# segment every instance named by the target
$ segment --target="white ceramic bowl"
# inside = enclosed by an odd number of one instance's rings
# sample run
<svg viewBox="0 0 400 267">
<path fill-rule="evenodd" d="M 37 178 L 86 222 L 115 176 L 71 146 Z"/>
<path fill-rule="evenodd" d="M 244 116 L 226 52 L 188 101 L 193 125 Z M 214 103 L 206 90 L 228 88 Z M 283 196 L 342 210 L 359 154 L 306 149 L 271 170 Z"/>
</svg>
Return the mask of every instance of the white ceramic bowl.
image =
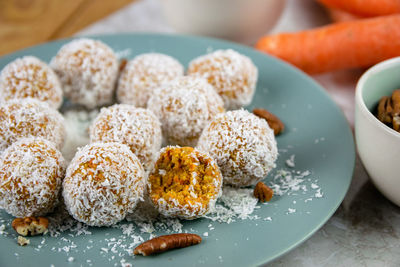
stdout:
<svg viewBox="0 0 400 267">
<path fill-rule="evenodd" d="M 275 25 L 281 14 L 285 5 L 285 0 L 160 0 L 162 4 L 165 17 L 171 26 L 179 32 L 223 38 L 246 43 L 251 43 L 257 40 L 261 35 L 265 34 Z"/>
<path fill-rule="evenodd" d="M 373 113 L 377 104 L 382 96 L 390 96 L 393 90 L 400 88 L 400 57 L 379 63 L 364 73 L 358 82 L 356 89 L 355 104 L 355 133 L 357 148 L 362 161 L 373 182 L 380 192 L 397 205 L 400 206 L 400 134 L 378 120 Z"/>
</svg>

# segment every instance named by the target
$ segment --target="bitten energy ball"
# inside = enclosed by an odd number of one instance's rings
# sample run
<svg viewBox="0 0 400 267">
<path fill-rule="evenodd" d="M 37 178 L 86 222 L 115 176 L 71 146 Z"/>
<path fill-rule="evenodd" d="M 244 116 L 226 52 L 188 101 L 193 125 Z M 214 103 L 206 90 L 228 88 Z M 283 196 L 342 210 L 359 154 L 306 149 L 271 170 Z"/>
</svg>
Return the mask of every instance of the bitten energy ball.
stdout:
<svg viewBox="0 0 400 267">
<path fill-rule="evenodd" d="M 163 136 L 168 144 L 184 146 L 195 146 L 200 135 L 204 127 L 212 120 L 215 115 L 224 111 L 222 100 L 212 87 L 207 81 L 202 78 L 194 77 L 180 77 L 156 90 L 149 100 L 148 105 L 148 109 L 152 110 L 162 123 Z"/>
<path fill-rule="evenodd" d="M 205 78 L 209 83 L 213 85 L 215 89 L 222 98 L 226 109 L 236 109 L 251 103 L 255 91 L 258 75 L 258 71 L 256 67 L 253 63 L 250 58 L 240 54 L 233 50 L 229 49 L 227 50 L 218 50 L 212 53 L 194 59 L 189 65 L 188 70 L 188 74 Z"/>
<path fill-rule="evenodd" d="M 143 54 L 136 57 L 130 61 L 128 63 L 122 72 L 118 82 L 117 95 L 118 100 L 120 103 L 131 104 L 138 107 L 146 107 L 148 99 L 156 88 L 180 76 L 183 76 L 184 70 L 183 66 L 175 59 L 167 55 L 156 53 L 146 53 L 148 54 Z"/>
<path fill-rule="evenodd" d="M 46 103 L 30 98 L 24 99 L 14 99 L 0 104 L 0 152 L 19 139 L 31 136 L 38 137 L 42 137 L 54 143 L 58 149 L 61 149 L 63 145 L 66 133 L 64 125 L 64 119 L 59 112 L 49 107 Z"/>
<path fill-rule="evenodd" d="M 161 147 L 162 140 L 161 129 L 161 125 L 157 117 L 149 110 L 141 108 L 135 108 L 133 105 L 119 104 L 106 108 L 102 108 L 100 113 L 94 121 L 90 128 L 90 142 L 116 142 L 128 145 L 131 150 L 139 159 L 142 163 L 145 169 L 149 170 L 155 158 Z"/>
<path fill-rule="evenodd" d="M 200 217 L 208 212 L 214 206 L 217 199 L 221 193 L 222 177 L 218 167 L 214 160 L 207 154 L 190 147 L 166 147 L 161 150 L 160 155 L 150 176 L 148 184 L 150 198 L 160 213 L 169 217 L 177 217 L 185 219 L 194 219 Z"/>
<path fill-rule="evenodd" d="M 61 153 L 56 148 L 53 143 L 41 138 L 24 138 L 14 143 L 1 154 L 0 159 L 0 207 L 4 209 L 8 213 L 16 217 L 43 216 L 52 211 L 58 203 L 62 181 L 65 169 L 65 162 Z"/>
<path fill-rule="evenodd" d="M 54 72 L 48 65 L 37 58 L 32 56 L 28 56 L 16 59 L 4 67 L 0 75 L 0 100 L 5 101 L 17 98 L 34 98 L 44 102 L 47 102 L 51 107 L 56 109 L 60 107 L 63 99 L 61 86 L 57 76 Z"/>
<path fill-rule="evenodd" d="M 77 39 L 66 44 L 60 49 L 55 57 L 51 60 L 51 65 L 59 77 L 62 84 L 65 96 L 73 103 L 80 104 L 88 108 L 104 105 L 112 102 L 113 94 L 116 81 L 118 74 L 118 60 L 112 49 L 105 44 L 97 40 L 87 39 Z"/>
<path fill-rule="evenodd" d="M 66 176 L 63 183 L 63 195 L 66 208 L 71 215 L 77 220 L 92 226 L 110 226 L 124 219 L 126 215 L 134 209 L 139 199 L 142 199 L 145 185 L 145 174 L 141 164 L 137 158 L 130 150 L 128 146 L 117 143 L 92 143 L 80 149 L 72 160 L 67 169 Z"/>
<path fill-rule="evenodd" d="M 278 153 L 277 146 L 273 131 L 265 120 L 261 119 L 245 110 L 237 110 L 220 114 L 205 128 L 199 140 L 197 147 L 200 151 L 208 152 L 216 161 L 221 171 L 224 178 L 224 183 L 235 186 L 245 186 L 254 185 L 266 176 L 270 170 L 274 168 Z"/>
</svg>

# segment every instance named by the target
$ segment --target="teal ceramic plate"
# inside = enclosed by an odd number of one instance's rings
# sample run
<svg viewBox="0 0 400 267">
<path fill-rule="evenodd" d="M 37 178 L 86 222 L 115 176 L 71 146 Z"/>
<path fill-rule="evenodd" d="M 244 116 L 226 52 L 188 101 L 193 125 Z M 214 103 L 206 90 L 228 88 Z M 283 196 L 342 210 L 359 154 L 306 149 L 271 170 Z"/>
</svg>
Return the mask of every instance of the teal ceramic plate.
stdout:
<svg viewBox="0 0 400 267">
<path fill-rule="evenodd" d="M 354 166 L 355 154 L 352 133 L 342 113 L 320 86 L 300 71 L 276 59 L 260 53 L 248 47 L 220 40 L 196 37 L 173 35 L 143 34 L 127 34 L 123 35 L 95 36 L 129 58 L 141 53 L 150 52 L 159 52 L 173 56 L 186 66 L 191 59 L 213 50 L 232 48 L 250 57 L 259 69 L 259 77 L 256 94 L 250 108 L 263 107 L 278 115 L 286 125 L 286 131 L 277 138 L 280 154 L 276 168 L 264 181 L 269 181 L 277 174 L 278 170 L 284 169 L 294 174 L 309 171 L 310 175 L 304 178 L 299 188 L 293 186 L 291 191 L 276 197 L 267 205 L 262 205 L 252 214 L 259 216 L 253 220 L 238 220 L 230 224 L 211 222 L 207 219 L 184 222 L 183 229 L 201 234 L 208 232 L 208 236 L 203 236 L 203 242 L 197 246 L 172 251 L 152 257 L 134 257 L 103 250 L 111 243 L 121 235 L 121 230 L 112 228 L 90 228 L 92 235 L 71 236 L 66 233 L 57 238 L 31 237 L 31 246 L 19 247 L 16 243 L 16 236 L 10 227 L 11 217 L 2 212 L 0 224 L 6 225 L 4 231 L 9 233 L 0 236 L 0 266 L 7 266 L 81 266 L 119 266 L 122 260 L 137 266 L 251 266 L 264 264 L 278 257 L 292 249 L 307 239 L 327 221 L 342 201 L 350 184 Z M 34 55 L 48 62 L 67 39 L 30 48 L 4 57 L 0 59 L 0 68 L 15 58 L 25 55 Z M 294 155 L 295 168 L 289 168 L 286 161 Z M 69 251 L 63 250 L 64 245 L 70 247 Z M 116 245 L 117 250 L 122 246 Z"/>
</svg>

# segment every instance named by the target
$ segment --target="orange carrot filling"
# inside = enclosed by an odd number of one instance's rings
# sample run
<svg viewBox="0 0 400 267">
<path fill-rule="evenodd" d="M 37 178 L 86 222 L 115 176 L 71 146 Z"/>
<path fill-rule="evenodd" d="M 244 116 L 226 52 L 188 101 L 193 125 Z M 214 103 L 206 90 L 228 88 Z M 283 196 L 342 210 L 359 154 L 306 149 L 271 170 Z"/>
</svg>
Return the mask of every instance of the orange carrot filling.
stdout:
<svg viewBox="0 0 400 267">
<path fill-rule="evenodd" d="M 183 206 L 189 206 L 201 204 L 202 208 L 206 207 L 211 199 L 215 197 L 217 188 L 214 181 L 218 174 L 218 170 L 215 166 L 211 165 L 211 159 L 204 158 L 190 147 L 171 147 L 162 154 L 156 163 L 155 168 L 149 178 L 149 182 L 151 186 L 151 199 L 155 202 L 162 198 L 169 203 L 178 203 Z"/>
</svg>

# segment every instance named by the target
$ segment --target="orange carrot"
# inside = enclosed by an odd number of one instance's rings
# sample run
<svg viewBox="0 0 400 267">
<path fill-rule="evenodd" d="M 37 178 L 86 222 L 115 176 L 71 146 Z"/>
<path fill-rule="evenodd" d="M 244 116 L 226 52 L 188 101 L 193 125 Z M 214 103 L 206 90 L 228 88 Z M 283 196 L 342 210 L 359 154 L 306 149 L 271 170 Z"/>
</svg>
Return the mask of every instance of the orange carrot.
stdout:
<svg viewBox="0 0 400 267">
<path fill-rule="evenodd" d="M 327 11 L 329 15 L 329 16 L 334 23 L 341 22 L 345 22 L 368 18 L 374 17 L 376 16 L 370 16 L 362 15 L 351 13 L 347 11 L 333 7 L 328 6 L 324 1 L 319 1 L 325 8 Z"/>
<path fill-rule="evenodd" d="M 400 13 L 400 0 L 317 0 L 330 8 L 335 8 L 355 14 L 363 16 L 375 16 L 388 15 Z"/>
<path fill-rule="evenodd" d="M 323 27 L 296 33 L 286 33 L 262 37 L 256 44 L 255 48 L 287 61 L 307 72 L 311 74 L 331 71 L 341 69 L 360 67 L 367 67 L 389 58 L 400 56 L 400 15 L 391 15 L 348 22 L 338 23 Z"/>
<path fill-rule="evenodd" d="M 336 23 L 339 22 L 345 22 L 357 20 L 367 18 L 369 17 L 353 14 L 339 9 L 333 8 L 327 8 L 327 10 L 332 21 Z"/>
</svg>

